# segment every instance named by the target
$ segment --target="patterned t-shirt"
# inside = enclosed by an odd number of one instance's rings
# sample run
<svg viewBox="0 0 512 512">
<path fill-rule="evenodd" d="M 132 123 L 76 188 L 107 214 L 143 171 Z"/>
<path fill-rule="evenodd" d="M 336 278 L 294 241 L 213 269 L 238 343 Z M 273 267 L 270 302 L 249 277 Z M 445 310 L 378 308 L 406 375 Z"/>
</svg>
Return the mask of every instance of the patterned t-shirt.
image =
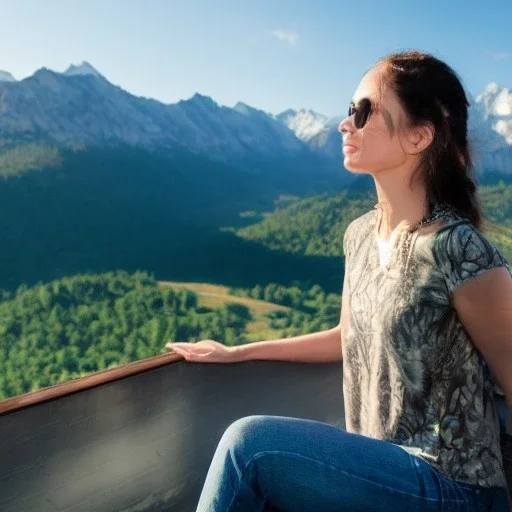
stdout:
<svg viewBox="0 0 512 512">
<path fill-rule="evenodd" d="M 451 211 L 438 206 L 433 210 L 441 213 L 441 220 L 410 234 L 399 226 L 400 234 L 391 248 L 387 265 L 381 266 L 377 241 L 379 211 L 374 209 L 353 221 L 346 230 L 343 243 L 345 255 L 346 288 L 342 293 L 348 297 L 349 315 L 341 335 L 343 359 L 343 386 L 346 426 L 348 431 L 391 442 L 400 446 L 411 454 L 422 458 L 448 477 L 462 482 L 487 487 L 507 487 L 500 447 L 500 431 L 499 418 L 494 401 L 494 381 L 488 366 L 461 323 L 453 306 L 452 294 L 458 286 L 494 267 L 506 266 L 506 262 L 494 244 L 470 222 Z"/>
</svg>

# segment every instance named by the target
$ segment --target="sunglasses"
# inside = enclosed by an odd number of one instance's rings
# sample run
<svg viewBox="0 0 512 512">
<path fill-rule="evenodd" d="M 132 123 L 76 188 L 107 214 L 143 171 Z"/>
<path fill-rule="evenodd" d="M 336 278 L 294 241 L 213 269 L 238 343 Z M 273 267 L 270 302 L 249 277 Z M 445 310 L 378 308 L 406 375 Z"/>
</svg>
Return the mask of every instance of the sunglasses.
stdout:
<svg viewBox="0 0 512 512">
<path fill-rule="evenodd" d="M 362 98 L 359 102 L 357 106 L 351 101 L 348 112 L 348 116 L 350 117 L 355 114 L 354 120 L 355 128 L 359 129 L 363 128 L 366 124 L 372 112 L 376 110 L 373 106 L 371 100 L 367 98 Z"/>
</svg>

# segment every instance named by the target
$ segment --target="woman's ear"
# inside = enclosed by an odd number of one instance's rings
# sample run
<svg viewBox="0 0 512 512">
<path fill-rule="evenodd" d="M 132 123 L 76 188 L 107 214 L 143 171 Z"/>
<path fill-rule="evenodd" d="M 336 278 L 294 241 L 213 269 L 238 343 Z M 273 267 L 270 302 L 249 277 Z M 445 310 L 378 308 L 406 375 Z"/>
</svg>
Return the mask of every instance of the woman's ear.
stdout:
<svg viewBox="0 0 512 512">
<path fill-rule="evenodd" d="M 435 133 L 434 126 L 430 123 L 429 123 L 418 126 L 411 129 L 408 138 L 410 154 L 416 154 L 421 152 L 428 148 L 433 141 Z"/>
</svg>

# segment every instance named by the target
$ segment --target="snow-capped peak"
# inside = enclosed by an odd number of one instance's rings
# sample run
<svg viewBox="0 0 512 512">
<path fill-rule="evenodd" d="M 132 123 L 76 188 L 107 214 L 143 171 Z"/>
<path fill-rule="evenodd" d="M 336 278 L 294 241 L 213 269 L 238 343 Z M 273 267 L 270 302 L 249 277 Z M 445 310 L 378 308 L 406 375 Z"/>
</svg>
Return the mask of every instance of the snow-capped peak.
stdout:
<svg viewBox="0 0 512 512">
<path fill-rule="evenodd" d="M 6 71 L 0 70 L 0 82 L 15 82 L 16 80 L 12 75 L 12 74 Z"/>
<path fill-rule="evenodd" d="M 261 116 L 261 115 L 269 117 L 275 119 L 275 116 L 260 109 L 251 106 L 245 103 L 238 101 L 232 109 L 245 116 L 256 115 Z"/>
<path fill-rule="evenodd" d="M 292 109 L 287 109 L 276 116 L 282 120 L 292 117 L 298 114 L 298 113 L 296 110 Z"/>
<path fill-rule="evenodd" d="M 497 95 L 494 102 L 494 114 L 498 116 L 508 116 L 512 115 L 512 93 L 507 88 L 503 88 Z"/>
<path fill-rule="evenodd" d="M 326 116 L 309 109 L 301 109 L 297 111 L 290 109 L 278 114 L 277 118 L 286 124 L 295 133 L 298 138 L 304 141 L 310 140 L 327 127 L 329 118 Z"/>
<path fill-rule="evenodd" d="M 491 123 L 493 130 L 504 138 L 507 144 L 512 145 L 512 92 L 505 87 L 501 88 L 496 82 L 492 82 L 487 85 L 482 93 L 476 98 L 476 102 L 480 107 L 484 119 Z"/>
<path fill-rule="evenodd" d="M 484 89 L 482 95 L 488 94 L 495 95 L 499 90 L 499 84 L 496 82 L 490 82 Z"/>
<path fill-rule="evenodd" d="M 97 77 L 103 77 L 92 65 L 85 61 L 84 61 L 79 65 L 71 64 L 68 68 L 63 74 L 68 76 L 83 75 L 91 75 Z"/>
<path fill-rule="evenodd" d="M 491 82 L 484 88 L 483 92 L 476 97 L 476 102 L 480 104 L 484 107 L 486 115 L 491 115 L 506 116 L 512 114 L 512 95 L 507 88 L 502 88 L 495 82 Z"/>
</svg>

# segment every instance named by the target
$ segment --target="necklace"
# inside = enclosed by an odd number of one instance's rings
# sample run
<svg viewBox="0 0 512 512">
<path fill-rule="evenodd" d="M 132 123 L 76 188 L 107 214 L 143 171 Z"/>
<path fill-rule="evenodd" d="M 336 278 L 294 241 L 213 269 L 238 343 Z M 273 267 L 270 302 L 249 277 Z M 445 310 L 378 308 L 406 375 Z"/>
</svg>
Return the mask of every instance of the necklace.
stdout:
<svg viewBox="0 0 512 512">
<path fill-rule="evenodd" d="M 414 244 L 418 236 L 418 229 L 437 220 L 449 216 L 456 216 L 457 213 L 454 207 L 446 203 L 437 203 L 432 209 L 430 214 L 423 217 L 415 226 L 411 227 L 404 221 L 397 226 L 397 237 L 393 244 L 393 248 L 400 248 L 398 252 L 400 262 L 403 266 L 404 275 L 409 275 L 411 257 Z M 378 203 L 373 207 L 378 209 L 376 228 L 377 237 L 382 213 L 382 206 Z M 388 262 L 385 267 L 389 271 L 392 265 Z"/>
<path fill-rule="evenodd" d="M 411 233 L 416 231 L 425 225 L 433 222 L 439 219 L 447 216 L 456 214 L 456 211 L 454 207 L 445 203 L 441 203 L 435 205 L 432 210 L 431 214 L 428 216 L 424 216 L 410 231 Z"/>
<path fill-rule="evenodd" d="M 452 215 L 456 213 L 454 207 L 446 203 L 439 203 L 434 206 L 430 215 L 426 215 L 414 226 L 410 228 L 407 228 L 408 232 L 412 233 L 416 231 L 425 225 L 433 222 L 439 219 L 448 215 Z M 381 217 L 383 209 L 381 203 L 377 203 L 374 208 L 379 210 L 380 214 L 376 224 L 377 226 L 377 235 L 378 233 L 378 229 L 380 225 Z"/>
</svg>

